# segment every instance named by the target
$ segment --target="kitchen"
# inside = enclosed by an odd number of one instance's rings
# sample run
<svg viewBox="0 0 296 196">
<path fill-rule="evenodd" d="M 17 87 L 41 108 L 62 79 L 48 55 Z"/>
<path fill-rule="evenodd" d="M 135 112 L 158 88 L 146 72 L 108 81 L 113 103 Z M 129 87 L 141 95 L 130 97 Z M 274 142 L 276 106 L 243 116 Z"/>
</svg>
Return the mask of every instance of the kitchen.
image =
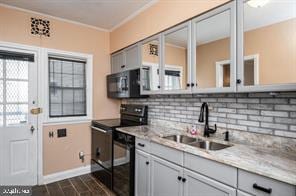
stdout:
<svg viewBox="0 0 296 196">
<path fill-rule="evenodd" d="M 0 47 L 1 71 L 0 81 L 2 92 L 0 101 L 1 117 L 1 157 L 12 157 L 0 160 L 0 185 L 8 185 L 12 188 L 17 185 L 28 185 L 33 195 L 222 195 L 296 195 L 296 31 L 295 27 L 296 3 L 291 0 L 284 1 L 270 0 L 228 1 L 224 0 L 206 1 L 98 1 L 81 3 L 73 0 L 71 7 L 65 2 L 29 2 L 0 0 L 0 11 Z M 88 12 L 95 15 L 96 20 L 85 17 Z M 108 9 L 112 9 L 115 15 L 111 18 Z"/>
</svg>

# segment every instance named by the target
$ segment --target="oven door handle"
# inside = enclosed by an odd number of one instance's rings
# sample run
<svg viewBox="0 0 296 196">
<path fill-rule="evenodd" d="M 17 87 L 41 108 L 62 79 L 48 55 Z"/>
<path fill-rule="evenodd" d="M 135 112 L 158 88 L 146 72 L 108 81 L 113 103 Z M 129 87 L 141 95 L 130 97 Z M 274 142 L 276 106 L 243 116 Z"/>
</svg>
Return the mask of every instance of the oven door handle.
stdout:
<svg viewBox="0 0 296 196">
<path fill-rule="evenodd" d="M 99 131 L 103 133 L 107 133 L 107 131 L 93 126 L 90 126 L 92 130 L 93 129 Z"/>
</svg>

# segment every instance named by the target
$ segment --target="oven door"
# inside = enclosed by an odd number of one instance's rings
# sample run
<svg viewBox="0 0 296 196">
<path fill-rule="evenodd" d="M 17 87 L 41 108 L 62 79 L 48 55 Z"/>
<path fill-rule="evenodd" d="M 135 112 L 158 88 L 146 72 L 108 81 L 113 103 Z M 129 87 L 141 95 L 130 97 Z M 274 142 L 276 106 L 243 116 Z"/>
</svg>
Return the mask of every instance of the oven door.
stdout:
<svg viewBox="0 0 296 196">
<path fill-rule="evenodd" d="M 129 96 L 129 89 L 128 82 L 129 84 L 128 72 L 123 72 L 121 73 L 108 75 L 107 78 L 107 96 L 110 98 L 128 98 Z"/>
<path fill-rule="evenodd" d="M 91 150 L 91 170 L 92 174 L 104 184 L 111 189 L 112 187 L 112 156 L 113 152 L 112 135 L 112 130 L 107 131 L 96 127 L 91 126 L 92 131 Z"/>
<path fill-rule="evenodd" d="M 133 196 L 134 194 L 134 180 L 135 168 L 134 164 L 135 158 L 135 147 L 134 143 L 135 141 L 134 137 L 114 130 L 113 135 L 114 154 L 113 157 L 113 190 L 117 195 L 124 196 Z"/>
</svg>

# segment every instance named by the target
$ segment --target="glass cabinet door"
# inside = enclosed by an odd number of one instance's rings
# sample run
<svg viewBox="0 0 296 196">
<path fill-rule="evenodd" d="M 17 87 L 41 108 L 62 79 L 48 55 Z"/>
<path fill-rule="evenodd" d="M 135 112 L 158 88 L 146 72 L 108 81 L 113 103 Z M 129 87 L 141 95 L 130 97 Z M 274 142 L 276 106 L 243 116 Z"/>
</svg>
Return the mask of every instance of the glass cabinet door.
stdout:
<svg viewBox="0 0 296 196">
<path fill-rule="evenodd" d="M 235 91 L 235 68 L 236 64 L 235 59 L 235 3 L 232 2 L 198 17 L 193 20 L 193 55 L 192 53 L 193 61 L 193 70 L 194 92 L 220 92 Z"/>
<path fill-rule="evenodd" d="M 246 1 L 240 0 L 238 6 L 239 19 L 239 24 L 238 28 L 239 32 L 238 48 L 239 52 L 238 83 L 239 90 L 246 91 L 287 90 L 296 90 L 296 2 L 292 0 L 281 1 L 277 0 L 261 1 L 261 2 L 252 0 Z"/>
<path fill-rule="evenodd" d="M 160 46 L 160 36 L 157 36 L 145 41 L 141 44 L 141 64 L 142 62 L 141 69 L 141 83 L 142 83 L 141 87 L 142 94 L 149 94 L 154 91 L 160 91 L 160 72 L 161 74 L 160 57 L 161 53 Z"/>
<path fill-rule="evenodd" d="M 164 86 L 163 90 L 168 91 L 176 91 L 190 89 L 190 68 L 191 64 L 190 57 L 190 41 L 191 39 L 190 22 L 185 22 L 187 23 L 182 24 L 163 33 L 163 45 L 164 63 L 163 67 L 164 71 L 163 80 L 163 86 Z"/>
</svg>

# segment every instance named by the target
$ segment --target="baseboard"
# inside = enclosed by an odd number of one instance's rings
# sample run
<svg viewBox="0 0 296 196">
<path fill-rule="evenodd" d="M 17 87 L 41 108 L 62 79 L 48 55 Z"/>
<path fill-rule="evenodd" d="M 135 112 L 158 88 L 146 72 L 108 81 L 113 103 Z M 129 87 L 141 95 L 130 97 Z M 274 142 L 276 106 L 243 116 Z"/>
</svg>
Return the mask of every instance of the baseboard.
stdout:
<svg viewBox="0 0 296 196">
<path fill-rule="evenodd" d="M 86 165 L 88 166 L 83 166 L 81 167 L 68 170 L 51 174 L 44 176 L 43 177 L 43 184 L 46 184 L 62 180 L 73 177 L 81 175 L 90 173 L 91 172 L 91 168 L 90 165 Z"/>
</svg>

